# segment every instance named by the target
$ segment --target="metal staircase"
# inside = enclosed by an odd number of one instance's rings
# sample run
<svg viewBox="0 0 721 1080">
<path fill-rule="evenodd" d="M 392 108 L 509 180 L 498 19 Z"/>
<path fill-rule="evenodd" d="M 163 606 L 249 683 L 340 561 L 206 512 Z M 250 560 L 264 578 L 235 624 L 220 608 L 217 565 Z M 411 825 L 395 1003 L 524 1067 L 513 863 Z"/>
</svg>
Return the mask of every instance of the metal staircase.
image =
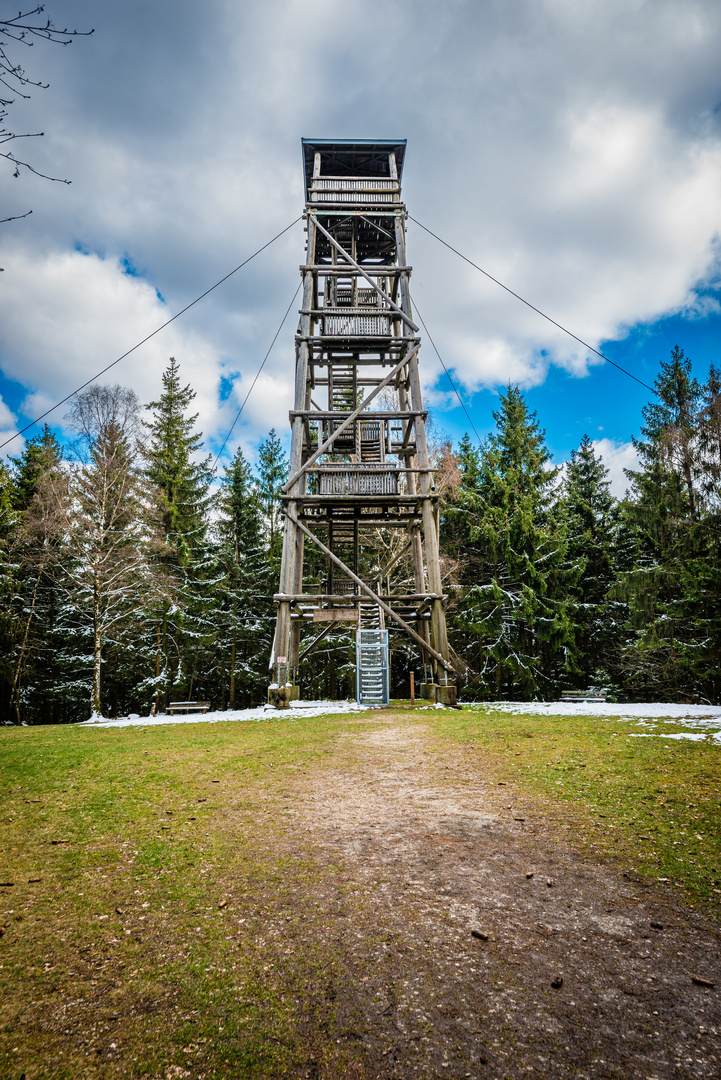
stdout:
<svg viewBox="0 0 721 1080">
<path fill-rule="evenodd" d="M 354 518 L 330 517 L 328 526 L 329 544 L 330 549 L 344 564 L 357 573 L 358 525 Z M 354 582 L 331 562 L 328 563 L 328 591 L 330 595 L 353 594 L 356 590 Z"/>
<path fill-rule="evenodd" d="M 359 627 L 356 640 L 356 688 L 358 704 L 383 706 L 389 704 L 389 682 L 388 631 L 380 629 L 367 629 Z"/>
</svg>

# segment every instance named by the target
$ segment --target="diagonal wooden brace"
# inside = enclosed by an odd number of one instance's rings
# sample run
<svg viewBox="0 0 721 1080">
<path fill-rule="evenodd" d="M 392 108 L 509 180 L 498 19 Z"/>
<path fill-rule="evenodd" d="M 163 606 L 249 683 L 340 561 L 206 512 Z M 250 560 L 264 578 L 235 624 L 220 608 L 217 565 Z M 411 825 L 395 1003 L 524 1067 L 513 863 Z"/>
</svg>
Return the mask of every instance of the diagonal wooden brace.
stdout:
<svg viewBox="0 0 721 1080">
<path fill-rule="evenodd" d="M 410 318 L 372 279 L 369 275 L 349 254 L 335 239 L 328 230 L 323 227 L 313 214 L 313 220 L 318 230 L 324 234 L 339 252 L 357 272 L 361 274 L 374 290 L 404 321 L 414 333 L 419 333 L 419 328 Z M 377 268 L 382 272 L 382 267 Z"/>
<path fill-rule="evenodd" d="M 406 553 L 413 546 L 413 541 L 411 538 L 407 543 L 396 555 L 392 557 L 390 561 L 380 570 L 376 576 L 380 580 L 388 575 Z"/>
<path fill-rule="evenodd" d="M 333 628 L 333 623 L 329 622 L 303 651 L 298 659 L 300 664 L 315 648 L 326 636 Z"/>
<path fill-rule="evenodd" d="M 399 362 L 391 371 L 373 390 L 368 396 L 335 430 L 331 435 L 311 456 L 289 481 L 283 487 L 283 492 L 287 494 L 305 472 L 310 469 L 318 458 L 327 452 L 337 437 L 341 434 L 355 421 L 371 402 L 399 373 L 418 350 L 420 344 L 416 344 Z M 410 431 L 411 424 L 408 425 Z"/>
<path fill-rule="evenodd" d="M 391 618 L 417 642 L 422 648 L 439 662 L 447 672 L 454 673 L 453 666 L 409 625 L 325 545 L 301 522 L 291 513 L 286 509 L 286 516 L 307 536 L 346 574 Z"/>
</svg>

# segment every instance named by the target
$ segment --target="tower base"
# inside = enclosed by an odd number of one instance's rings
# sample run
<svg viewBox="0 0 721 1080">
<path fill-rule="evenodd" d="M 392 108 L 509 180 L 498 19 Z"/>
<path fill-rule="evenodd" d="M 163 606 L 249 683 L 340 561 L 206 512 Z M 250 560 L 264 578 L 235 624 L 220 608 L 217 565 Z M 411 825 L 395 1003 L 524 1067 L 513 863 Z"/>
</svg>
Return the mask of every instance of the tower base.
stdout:
<svg viewBox="0 0 721 1080">
<path fill-rule="evenodd" d="M 457 695 L 457 687 L 453 684 L 421 683 L 419 689 L 419 695 L 422 699 L 439 703 L 454 708 L 458 706 Z"/>
<path fill-rule="evenodd" d="M 287 684 L 283 686 L 269 687 L 267 692 L 268 704 L 278 709 L 282 709 L 289 708 L 292 701 L 299 700 L 300 696 L 300 690 L 299 686 L 292 684 Z"/>
</svg>

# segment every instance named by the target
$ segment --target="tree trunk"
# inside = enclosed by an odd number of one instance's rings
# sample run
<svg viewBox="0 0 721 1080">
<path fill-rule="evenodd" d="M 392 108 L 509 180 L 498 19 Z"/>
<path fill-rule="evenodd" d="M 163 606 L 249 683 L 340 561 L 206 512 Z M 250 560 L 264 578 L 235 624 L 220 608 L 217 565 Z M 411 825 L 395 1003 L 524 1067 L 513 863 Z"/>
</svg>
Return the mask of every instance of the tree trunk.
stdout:
<svg viewBox="0 0 721 1080">
<path fill-rule="evenodd" d="M 234 621 L 231 653 L 230 676 L 229 701 L 229 708 L 235 709 L 235 672 L 236 650 L 236 639 L 235 618 L 236 610 L 234 606 L 234 611 L 233 615 Z"/>
<path fill-rule="evenodd" d="M 21 725 L 21 718 L 19 706 L 19 685 L 22 667 L 28 639 L 31 622 L 33 617 L 37 594 L 43 570 L 42 572 L 42 568 L 38 575 L 33 592 L 31 607 L 26 626 L 23 640 L 14 677 L 11 694 L 10 708 L 15 711 L 17 725 Z"/>
<path fill-rule="evenodd" d="M 97 580 L 94 587 L 93 620 L 93 641 L 94 651 L 91 705 L 91 719 L 96 720 L 101 719 L 101 678 L 102 642 L 99 630 L 99 594 Z"/>
<path fill-rule="evenodd" d="M 99 719 L 101 716 L 101 678 L 102 644 L 96 628 L 94 635 L 94 652 L 93 675 L 91 710 L 93 719 Z"/>
</svg>

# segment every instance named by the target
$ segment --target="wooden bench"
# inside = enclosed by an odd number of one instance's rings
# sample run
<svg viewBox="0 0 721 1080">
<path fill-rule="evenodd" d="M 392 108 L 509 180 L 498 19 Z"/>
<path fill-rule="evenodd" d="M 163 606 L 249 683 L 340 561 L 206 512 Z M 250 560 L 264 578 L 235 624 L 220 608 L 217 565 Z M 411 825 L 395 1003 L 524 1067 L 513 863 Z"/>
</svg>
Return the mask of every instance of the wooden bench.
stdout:
<svg viewBox="0 0 721 1080">
<path fill-rule="evenodd" d="M 602 691 L 561 691 L 561 702 L 595 702 L 600 703 L 606 701 L 606 692 Z"/>
<path fill-rule="evenodd" d="M 173 702 L 168 705 L 168 713 L 172 715 L 176 712 L 181 712 L 188 713 L 197 712 L 206 713 L 210 708 L 210 702 L 206 701 L 186 701 L 184 702 Z"/>
</svg>

